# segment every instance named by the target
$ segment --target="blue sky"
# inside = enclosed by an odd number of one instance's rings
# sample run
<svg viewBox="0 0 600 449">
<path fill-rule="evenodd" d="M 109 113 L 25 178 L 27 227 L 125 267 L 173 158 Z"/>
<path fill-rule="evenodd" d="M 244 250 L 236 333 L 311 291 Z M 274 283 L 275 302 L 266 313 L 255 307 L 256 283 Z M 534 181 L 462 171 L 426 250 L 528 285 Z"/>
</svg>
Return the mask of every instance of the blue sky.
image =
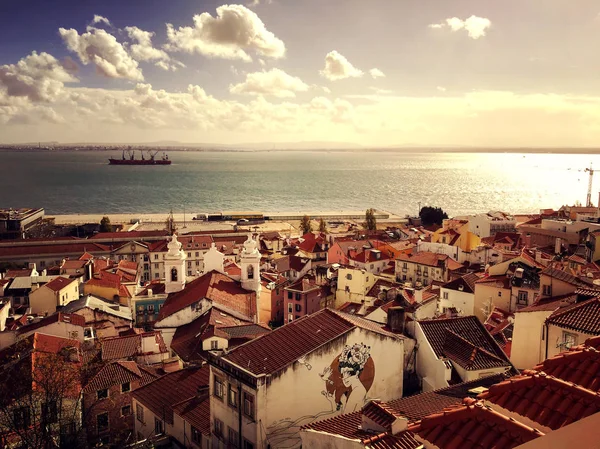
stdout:
<svg viewBox="0 0 600 449">
<path fill-rule="evenodd" d="M 8 143 L 33 140 L 134 142 L 160 140 L 226 143 L 273 141 L 341 141 L 363 145 L 596 146 L 600 135 L 600 6 L 596 1 L 536 0 L 528 1 L 446 0 L 262 0 L 235 5 L 202 0 L 86 1 L 0 1 L 0 140 Z M 146 32 L 154 33 L 143 49 L 136 37 Z M 200 26 L 193 19 L 203 14 Z M 167 24 L 173 24 L 170 37 Z"/>
</svg>

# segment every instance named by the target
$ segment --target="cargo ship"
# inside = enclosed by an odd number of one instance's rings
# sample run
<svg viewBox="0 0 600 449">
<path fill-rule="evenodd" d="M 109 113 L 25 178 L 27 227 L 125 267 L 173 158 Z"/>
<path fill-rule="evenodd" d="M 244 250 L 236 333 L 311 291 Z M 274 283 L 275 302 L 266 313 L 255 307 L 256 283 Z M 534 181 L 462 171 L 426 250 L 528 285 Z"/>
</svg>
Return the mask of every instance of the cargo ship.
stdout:
<svg viewBox="0 0 600 449">
<path fill-rule="evenodd" d="M 109 158 L 109 165 L 170 165 L 171 161 L 164 152 L 161 158 L 156 158 L 158 151 L 152 152 L 148 152 L 150 157 L 146 158 L 144 155 L 144 151 L 141 151 L 141 159 L 136 159 L 133 151 L 129 150 L 123 152 L 121 159 Z"/>
</svg>

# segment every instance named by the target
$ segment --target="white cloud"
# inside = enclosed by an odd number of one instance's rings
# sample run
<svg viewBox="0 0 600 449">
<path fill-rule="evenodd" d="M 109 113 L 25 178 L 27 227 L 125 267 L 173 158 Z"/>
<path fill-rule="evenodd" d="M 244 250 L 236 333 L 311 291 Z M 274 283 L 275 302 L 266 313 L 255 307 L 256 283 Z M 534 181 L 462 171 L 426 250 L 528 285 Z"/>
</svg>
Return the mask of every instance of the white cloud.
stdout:
<svg viewBox="0 0 600 449">
<path fill-rule="evenodd" d="M 324 70 L 320 71 L 320 74 L 331 81 L 354 77 L 363 77 L 363 72 L 355 67 L 341 54 L 334 50 L 327 54 L 325 60 L 325 66 Z"/>
<path fill-rule="evenodd" d="M 281 98 L 291 97 L 295 97 L 297 92 L 307 92 L 310 87 L 299 78 L 290 75 L 279 69 L 275 68 L 268 71 L 250 73 L 246 75 L 246 80 L 242 83 L 230 86 L 230 92 L 236 94 L 261 95 L 270 95 Z"/>
<path fill-rule="evenodd" d="M 72 76 L 58 60 L 48 53 L 43 52 L 39 54 L 35 51 L 23 58 L 16 64 L 4 65 L 0 66 L 0 92 L 5 91 L 7 96 L 26 97 L 35 102 L 42 101 L 53 101 L 61 94 L 65 83 L 77 82 L 78 80 Z"/>
<path fill-rule="evenodd" d="M 194 26 L 175 29 L 172 24 L 167 24 L 167 50 L 197 53 L 210 57 L 215 57 L 227 59 L 240 59 L 246 61 L 253 60 L 247 51 L 252 51 L 263 57 L 280 58 L 285 55 L 285 44 L 271 32 L 267 30 L 264 24 L 257 14 L 242 5 L 224 5 L 217 8 L 217 16 L 213 17 L 208 13 L 193 16 Z"/>
<path fill-rule="evenodd" d="M 112 26 L 111 22 L 105 17 L 98 15 L 94 15 L 94 17 L 92 21 L 92 24 L 100 24 L 102 23 L 108 26 Z"/>
<path fill-rule="evenodd" d="M 392 90 L 377 88 L 379 87 L 372 87 L 374 86 L 368 88 L 376 93 L 374 94 L 383 95 L 387 95 L 393 93 L 393 91 Z"/>
<path fill-rule="evenodd" d="M 255 7 L 261 4 L 261 0 L 252 0 L 246 5 L 249 7 Z M 266 4 L 272 4 L 273 0 L 263 0 L 263 3 Z"/>
<path fill-rule="evenodd" d="M 135 26 L 131 26 L 124 29 L 128 34 L 129 38 L 137 42 L 129 46 L 129 51 L 131 56 L 138 61 L 150 62 L 155 61 L 155 66 L 167 71 L 169 70 L 174 71 L 181 67 L 185 67 L 185 65 L 178 61 L 171 60 L 170 56 L 163 50 L 153 47 L 152 42 L 152 38 L 155 33 L 142 30 Z"/>
<path fill-rule="evenodd" d="M 83 34 L 79 35 L 76 30 L 60 28 L 59 33 L 68 49 L 77 54 L 81 62 L 85 65 L 92 63 L 96 66 L 97 71 L 104 76 L 112 78 L 123 78 L 138 81 L 144 80 L 141 70 L 138 66 L 138 62 L 132 58 L 121 44 L 117 41 L 115 37 L 103 30 L 97 29 L 93 29 Z"/>
<path fill-rule="evenodd" d="M 486 35 L 486 31 L 493 25 L 489 19 L 473 15 L 464 20 L 456 17 L 448 18 L 443 23 L 430 24 L 428 28 L 439 29 L 449 27 L 454 32 L 462 30 L 465 30 L 470 38 L 474 39 L 478 39 Z"/>
<path fill-rule="evenodd" d="M 441 92 L 446 92 L 447 89 L 445 87 L 441 86 L 437 86 L 436 89 Z"/>
<path fill-rule="evenodd" d="M 372 68 L 374 69 L 369 70 L 369 74 L 375 79 L 387 76 L 382 72 L 382 71 L 376 68 Z"/>
</svg>

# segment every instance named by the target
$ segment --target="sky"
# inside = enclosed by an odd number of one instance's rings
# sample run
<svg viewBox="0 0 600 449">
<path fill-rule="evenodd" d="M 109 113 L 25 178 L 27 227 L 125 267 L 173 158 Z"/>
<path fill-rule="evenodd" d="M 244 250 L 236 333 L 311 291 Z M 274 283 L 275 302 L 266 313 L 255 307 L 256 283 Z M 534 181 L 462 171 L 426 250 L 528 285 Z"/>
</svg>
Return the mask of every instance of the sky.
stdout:
<svg viewBox="0 0 600 449">
<path fill-rule="evenodd" d="M 122 143 L 168 141 L 232 144 L 263 142 L 341 142 L 363 146 L 592 147 L 600 145 L 600 4 L 595 0 L 502 0 L 251 0 L 238 4 L 199 0 L 28 0 L 18 1 L 0 0 L 0 143 L 44 141 Z"/>
</svg>

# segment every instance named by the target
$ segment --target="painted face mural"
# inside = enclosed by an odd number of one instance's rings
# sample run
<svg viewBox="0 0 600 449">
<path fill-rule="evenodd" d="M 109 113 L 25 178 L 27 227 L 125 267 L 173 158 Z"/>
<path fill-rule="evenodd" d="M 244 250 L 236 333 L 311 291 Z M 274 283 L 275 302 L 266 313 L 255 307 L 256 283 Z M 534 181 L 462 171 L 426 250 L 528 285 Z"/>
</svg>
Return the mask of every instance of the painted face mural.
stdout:
<svg viewBox="0 0 600 449">
<path fill-rule="evenodd" d="M 330 366 L 324 369 L 323 373 L 320 374 L 326 385 L 326 389 L 322 392 L 325 397 L 334 402 L 335 410 L 345 413 L 349 413 L 360 409 L 366 401 L 366 396 L 372 385 L 375 372 L 375 366 L 373 360 L 370 355 L 370 347 L 361 343 L 350 346 L 346 345 L 341 354 L 334 359 Z"/>
</svg>

